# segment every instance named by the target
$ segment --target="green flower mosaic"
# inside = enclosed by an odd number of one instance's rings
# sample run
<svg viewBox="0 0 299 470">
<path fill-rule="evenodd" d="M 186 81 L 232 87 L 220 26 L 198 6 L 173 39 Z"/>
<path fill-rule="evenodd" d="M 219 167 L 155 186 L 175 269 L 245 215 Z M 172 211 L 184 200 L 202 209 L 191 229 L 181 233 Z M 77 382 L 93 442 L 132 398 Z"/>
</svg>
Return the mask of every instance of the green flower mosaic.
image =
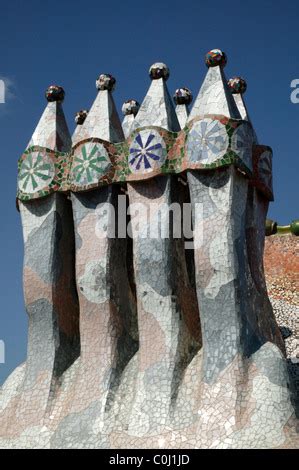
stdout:
<svg viewBox="0 0 299 470">
<path fill-rule="evenodd" d="M 75 152 L 71 172 L 71 178 L 73 183 L 80 186 L 97 183 L 100 178 L 107 173 L 111 165 L 111 163 L 107 152 L 105 148 L 101 143 L 88 142 L 83 145 L 78 147 Z"/>
<path fill-rule="evenodd" d="M 38 151 L 33 151 L 27 155 L 21 164 L 19 173 L 18 178 L 18 186 L 19 190 L 25 193 L 29 194 L 33 194 L 40 191 L 49 186 L 53 179 L 55 174 L 55 168 L 54 164 L 49 156 L 45 153 Z"/>
</svg>

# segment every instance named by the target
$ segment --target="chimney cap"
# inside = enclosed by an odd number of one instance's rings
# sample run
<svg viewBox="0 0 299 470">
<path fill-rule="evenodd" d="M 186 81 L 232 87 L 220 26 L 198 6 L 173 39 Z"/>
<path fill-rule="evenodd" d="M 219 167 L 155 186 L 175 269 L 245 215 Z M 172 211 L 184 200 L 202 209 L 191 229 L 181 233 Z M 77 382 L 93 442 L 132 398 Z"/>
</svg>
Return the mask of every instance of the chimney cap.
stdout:
<svg viewBox="0 0 299 470">
<path fill-rule="evenodd" d="M 193 98 L 192 93 L 187 87 L 184 87 L 176 89 L 175 93 L 173 97 L 176 104 L 179 105 L 183 104 L 188 105 L 191 103 Z"/>
<path fill-rule="evenodd" d="M 205 58 L 205 62 L 208 67 L 213 67 L 218 66 L 225 67 L 225 66 L 227 62 L 227 57 L 225 53 L 219 49 L 212 49 L 206 54 Z"/>
<path fill-rule="evenodd" d="M 99 90 L 107 90 L 112 91 L 115 89 L 116 79 L 110 74 L 101 74 L 96 81 L 96 88 Z"/>
<path fill-rule="evenodd" d="M 61 86 L 55 85 L 50 85 L 47 89 L 45 93 L 46 98 L 48 102 L 55 102 L 55 101 L 59 102 L 63 102 L 65 96 L 65 92 L 63 88 Z"/>
<path fill-rule="evenodd" d="M 152 65 L 149 70 L 149 74 L 152 80 L 163 78 L 166 81 L 169 77 L 170 74 L 169 69 L 166 64 L 159 62 L 157 62 Z"/>
</svg>

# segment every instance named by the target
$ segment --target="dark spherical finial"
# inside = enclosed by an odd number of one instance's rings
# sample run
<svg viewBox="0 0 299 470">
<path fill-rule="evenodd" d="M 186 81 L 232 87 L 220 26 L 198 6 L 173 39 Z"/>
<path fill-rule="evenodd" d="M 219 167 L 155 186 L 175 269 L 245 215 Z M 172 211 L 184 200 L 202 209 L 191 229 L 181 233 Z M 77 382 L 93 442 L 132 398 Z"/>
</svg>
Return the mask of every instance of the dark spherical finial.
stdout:
<svg viewBox="0 0 299 470">
<path fill-rule="evenodd" d="M 64 89 L 60 86 L 56 85 L 52 85 L 47 88 L 45 95 L 48 102 L 55 102 L 55 101 L 59 102 L 63 102 L 65 95 Z"/>
<path fill-rule="evenodd" d="M 219 49 L 213 49 L 207 53 L 205 58 L 205 62 L 208 67 L 212 67 L 219 66 L 223 67 L 225 66 L 227 62 L 227 58 L 225 53 Z"/>
<path fill-rule="evenodd" d="M 96 81 L 96 88 L 99 90 L 106 90 L 113 91 L 115 88 L 116 81 L 114 77 L 112 75 L 108 74 L 101 74 Z"/>
<path fill-rule="evenodd" d="M 122 107 L 122 111 L 124 115 L 129 115 L 133 114 L 135 117 L 137 113 L 140 107 L 140 106 L 139 102 L 133 99 L 131 99 L 124 102 Z"/>
<path fill-rule="evenodd" d="M 228 80 L 228 85 L 230 89 L 233 94 L 243 94 L 245 93 L 247 88 L 247 84 L 245 80 L 243 78 L 239 77 L 235 77 Z"/>
<path fill-rule="evenodd" d="M 82 125 L 84 122 L 87 116 L 88 112 L 88 110 L 79 110 L 75 115 L 75 123 L 78 125 Z"/>
<path fill-rule="evenodd" d="M 184 105 L 182 104 L 189 105 L 192 101 L 193 97 L 191 92 L 188 88 L 184 87 L 176 89 L 175 93 L 173 97 L 174 101 L 176 105 Z"/>
<path fill-rule="evenodd" d="M 155 63 L 150 67 L 149 72 L 151 79 L 158 79 L 162 78 L 166 81 L 169 77 L 170 74 L 169 69 L 164 63 Z"/>
</svg>

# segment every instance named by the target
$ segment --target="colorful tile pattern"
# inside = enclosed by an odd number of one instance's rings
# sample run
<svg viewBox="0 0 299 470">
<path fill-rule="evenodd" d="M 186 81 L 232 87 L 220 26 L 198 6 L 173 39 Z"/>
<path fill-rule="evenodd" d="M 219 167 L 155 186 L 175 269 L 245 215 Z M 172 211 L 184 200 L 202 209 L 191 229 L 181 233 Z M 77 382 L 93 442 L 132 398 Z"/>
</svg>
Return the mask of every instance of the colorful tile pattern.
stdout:
<svg viewBox="0 0 299 470">
<path fill-rule="evenodd" d="M 228 80 L 228 85 L 230 89 L 233 94 L 243 94 L 245 93 L 247 88 L 247 84 L 245 80 L 243 78 L 239 77 L 235 77 Z"/>
<path fill-rule="evenodd" d="M 18 167 L 18 193 L 20 200 L 25 201 L 41 198 L 57 191 L 68 191 L 68 186 L 67 180 L 69 173 L 69 154 L 61 152 L 56 152 L 50 149 L 40 147 L 35 145 L 27 149 L 19 160 Z"/>
<path fill-rule="evenodd" d="M 187 156 L 190 162 L 208 164 L 213 163 L 218 160 L 227 153 L 229 142 L 229 137 L 225 125 L 218 121 L 207 118 L 196 122 L 193 126 L 188 135 L 186 150 L 187 150 Z"/>
<path fill-rule="evenodd" d="M 181 105 L 185 104 L 186 105 L 190 105 L 192 101 L 193 98 L 192 93 L 189 88 L 184 87 L 176 89 L 173 98 L 176 105 Z"/>
<path fill-rule="evenodd" d="M 72 183 L 78 186 L 82 186 L 84 187 L 90 184 L 95 184 L 102 176 L 107 174 L 111 166 L 110 160 L 106 150 L 102 143 L 95 142 L 85 142 L 85 143 L 76 147 L 73 156 L 73 162 L 70 175 Z"/>
<path fill-rule="evenodd" d="M 129 148 L 129 155 L 128 159 L 130 170 L 134 173 L 141 173 L 141 174 L 153 171 L 153 169 L 160 168 L 166 160 L 166 145 L 158 132 L 154 130 L 141 130 L 135 137 Z"/>
<path fill-rule="evenodd" d="M 227 62 L 227 58 L 225 53 L 219 49 L 213 49 L 206 54 L 206 59 L 205 57 L 206 65 L 209 67 L 213 67 L 220 66 L 224 67 L 225 66 Z"/>
<path fill-rule="evenodd" d="M 111 144 L 100 139 L 86 139 L 76 144 L 71 154 L 55 152 L 35 146 L 28 149 L 20 159 L 19 168 L 18 199 L 23 200 L 37 199 L 56 191 L 83 191 L 107 184 L 147 179 L 160 174 L 180 173 L 189 169 L 199 169 L 203 170 L 222 167 L 233 164 L 249 175 L 250 179 L 254 167 L 253 183 L 271 199 L 272 195 L 271 180 L 271 149 L 264 146 L 254 146 L 254 134 L 250 123 L 218 116 L 212 116 L 208 118 L 196 118 L 188 124 L 186 128 L 176 134 L 157 127 L 153 127 L 132 132 L 125 142 L 118 144 Z M 43 173 L 38 172 L 34 177 L 28 175 L 33 172 L 28 161 L 31 157 L 34 165 L 38 155 L 47 166 L 43 167 Z"/>
<path fill-rule="evenodd" d="M 26 157 L 23 161 L 20 166 L 19 181 L 19 188 L 22 192 L 32 194 L 36 192 L 41 191 L 48 187 L 53 180 L 55 173 L 55 166 L 53 161 L 47 154 L 40 151 L 33 151 L 28 153 Z"/>
</svg>

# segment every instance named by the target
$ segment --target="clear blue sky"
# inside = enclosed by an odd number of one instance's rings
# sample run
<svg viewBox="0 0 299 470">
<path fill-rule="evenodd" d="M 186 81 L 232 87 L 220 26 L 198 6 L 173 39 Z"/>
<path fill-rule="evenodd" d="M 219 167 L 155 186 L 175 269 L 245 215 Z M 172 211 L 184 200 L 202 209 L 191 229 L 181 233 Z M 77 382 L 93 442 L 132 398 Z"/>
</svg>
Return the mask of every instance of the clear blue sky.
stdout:
<svg viewBox="0 0 299 470">
<path fill-rule="evenodd" d="M 10 95 L 5 105 L 0 104 L 0 134 L 2 177 L 0 202 L 2 218 L 0 237 L 1 264 L 0 273 L 0 338 L 6 343 L 6 364 L 0 364 L 0 384 L 15 366 L 24 360 L 26 351 L 27 323 L 22 290 L 22 270 L 23 248 L 20 219 L 15 207 L 17 160 L 26 146 L 45 106 L 44 92 L 49 83 L 61 84 L 67 92 L 64 107 L 71 131 L 74 126 L 73 117 L 76 110 L 90 107 L 96 95 L 95 80 L 100 73 L 111 73 L 117 78 L 117 87 L 114 95 L 119 110 L 124 99 L 134 98 L 141 102 L 149 85 L 148 68 L 154 62 L 163 60 L 170 68 L 171 75 L 168 83 L 171 93 L 177 86 L 189 86 L 196 96 L 206 72 L 203 57 L 212 48 L 222 48 L 228 54 L 228 63 L 225 70 L 227 77 L 240 75 L 247 79 L 248 89 L 245 96 L 251 117 L 261 143 L 272 146 L 274 153 L 274 174 L 275 202 L 271 204 L 270 216 L 283 224 L 299 217 L 298 198 L 299 148 L 299 106 L 290 102 L 290 82 L 299 76 L 299 1 L 295 0 L 284 2 L 260 0 L 237 2 L 191 0 L 187 2 L 175 0 L 115 0 L 109 1 L 79 0 L 46 0 L 8 1 L 0 0 L 0 76 L 5 77 L 10 85 Z"/>
</svg>

